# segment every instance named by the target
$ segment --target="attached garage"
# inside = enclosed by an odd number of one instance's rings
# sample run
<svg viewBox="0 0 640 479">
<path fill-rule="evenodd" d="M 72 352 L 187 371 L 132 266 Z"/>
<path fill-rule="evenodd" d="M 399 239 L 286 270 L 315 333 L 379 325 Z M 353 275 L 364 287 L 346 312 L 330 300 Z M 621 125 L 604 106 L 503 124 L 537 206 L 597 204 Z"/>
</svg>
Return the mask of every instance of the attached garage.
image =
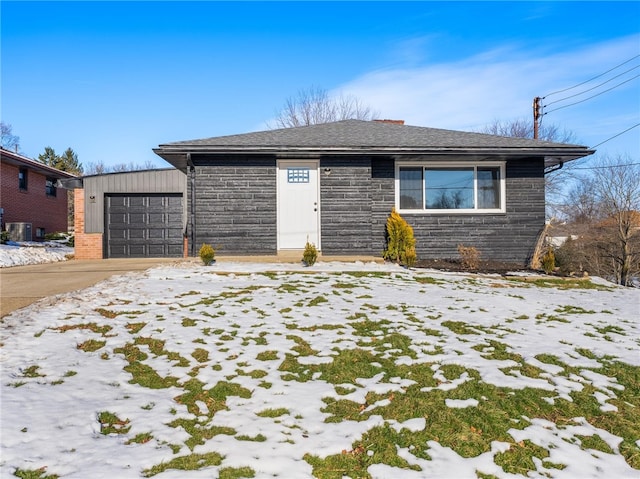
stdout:
<svg viewBox="0 0 640 479">
<path fill-rule="evenodd" d="M 79 259 L 169 257 L 183 257 L 186 220 L 186 175 L 177 169 L 163 169 L 116 173 L 87 176 L 67 182 L 63 186 L 75 190 L 75 256 Z"/>
<path fill-rule="evenodd" d="M 177 193 L 169 194 L 158 193 L 154 194 L 105 194 L 105 233 L 104 237 L 106 258 L 146 257 L 181 257 L 183 253 L 183 195 Z"/>
</svg>

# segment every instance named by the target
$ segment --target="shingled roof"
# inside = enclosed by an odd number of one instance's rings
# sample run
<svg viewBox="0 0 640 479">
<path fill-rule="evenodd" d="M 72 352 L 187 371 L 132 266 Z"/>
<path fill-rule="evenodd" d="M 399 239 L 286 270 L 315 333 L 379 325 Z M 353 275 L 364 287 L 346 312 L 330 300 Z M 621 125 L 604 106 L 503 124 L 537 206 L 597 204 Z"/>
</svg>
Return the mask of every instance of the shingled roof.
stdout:
<svg viewBox="0 0 640 479">
<path fill-rule="evenodd" d="M 323 154 L 414 155 L 458 155 L 514 157 L 544 156 L 547 166 L 583 157 L 595 152 L 583 146 L 485 134 L 405 125 L 389 122 L 345 120 L 330 123 L 241 134 L 161 144 L 153 151 L 178 168 L 186 168 L 186 153 L 244 154 L 269 153 Z"/>
</svg>

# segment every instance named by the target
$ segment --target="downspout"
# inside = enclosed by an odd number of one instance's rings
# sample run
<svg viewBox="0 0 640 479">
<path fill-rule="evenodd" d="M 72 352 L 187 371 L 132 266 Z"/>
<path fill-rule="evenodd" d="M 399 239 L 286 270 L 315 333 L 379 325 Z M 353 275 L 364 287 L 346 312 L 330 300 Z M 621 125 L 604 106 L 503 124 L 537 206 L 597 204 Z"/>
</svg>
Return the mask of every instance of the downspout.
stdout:
<svg viewBox="0 0 640 479">
<path fill-rule="evenodd" d="M 189 243 L 190 247 L 190 256 L 195 257 L 196 253 L 195 241 L 196 237 L 196 227 L 195 214 L 196 210 L 195 205 L 195 197 L 196 199 L 195 188 L 196 184 L 195 177 L 196 174 L 195 167 L 191 159 L 191 154 L 187 152 L 187 163 L 189 171 L 190 191 L 190 207 L 188 228 L 190 233 Z"/>
</svg>

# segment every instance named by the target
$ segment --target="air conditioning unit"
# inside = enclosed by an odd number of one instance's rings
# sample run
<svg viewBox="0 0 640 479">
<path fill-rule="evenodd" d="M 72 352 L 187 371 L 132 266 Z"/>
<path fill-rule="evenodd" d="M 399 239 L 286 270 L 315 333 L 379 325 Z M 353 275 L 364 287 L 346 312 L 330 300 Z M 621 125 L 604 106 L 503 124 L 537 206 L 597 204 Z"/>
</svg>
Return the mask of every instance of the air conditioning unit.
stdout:
<svg viewBox="0 0 640 479">
<path fill-rule="evenodd" d="M 19 242 L 32 241 L 32 223 L 6 223 L 6 229 L 9 234 L 9 240 Z"/>
</svg>

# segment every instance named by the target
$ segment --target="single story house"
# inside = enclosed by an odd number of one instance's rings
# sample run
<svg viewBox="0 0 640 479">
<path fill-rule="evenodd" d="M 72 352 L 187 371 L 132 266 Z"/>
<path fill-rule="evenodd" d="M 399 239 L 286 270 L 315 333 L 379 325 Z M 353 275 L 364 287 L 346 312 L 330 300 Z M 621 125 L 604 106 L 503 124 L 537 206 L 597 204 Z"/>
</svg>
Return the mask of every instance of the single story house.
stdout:
<svg viewBox="0 0 640 479">
<path fill-rule="evenodd" d="M 595 152 L 583 146 L 405 125 L 402 121 L 372 121 L 346 120 L 331 123 L 161 144 L 154 151 L 186 176 L 186 236 L 189 254 L 195 257 L 201 244 L 209 243 L 224 254 L 274 254 L 286 250 L 302 250 L 308 240 L 325 255 L 359 254 L 380 256 L 385 246 L 385 228 L 388 215 L 394 207 L 414 229 L 418 258 L 456 258 L 458 244 L 476 247 L 485 258 L 522 264 L 528 263 L 545 222 L 545 171 Z"/>
<path fill-rule="evenodd" d="M 57 188 L 58 180 L 72 178 L 73 174 L 59 170 L 6 149 L 0 148 L 0 215 L 1 229 L 9 232 L 10 240 L 21 241 L 43 240 L 46 233 L 67 232 L 69 228 L 68 219 L 68 192 Z"/>
</svg>

